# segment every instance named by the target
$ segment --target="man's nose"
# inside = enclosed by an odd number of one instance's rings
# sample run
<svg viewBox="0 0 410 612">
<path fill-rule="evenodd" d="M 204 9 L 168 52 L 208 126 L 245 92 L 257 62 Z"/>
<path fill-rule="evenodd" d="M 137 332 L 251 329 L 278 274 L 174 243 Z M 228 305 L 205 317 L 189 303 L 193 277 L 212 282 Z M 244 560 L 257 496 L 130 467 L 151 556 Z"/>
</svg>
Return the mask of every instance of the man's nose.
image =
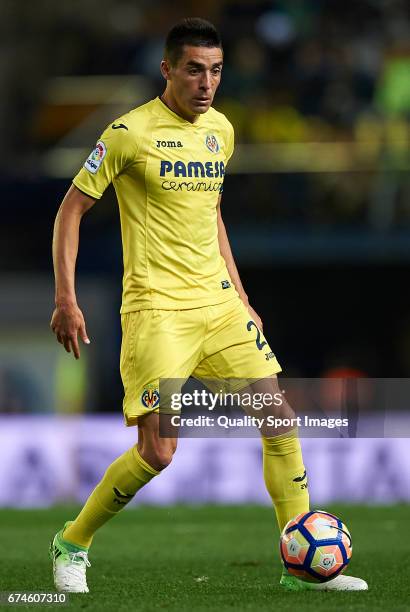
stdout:
<svg viewBox="0 0 410 612">
<path fill-rule="evenodd" d="M 204 71 L 206 72 L 203 72 L 200 84 L 201 89 L 206 90 L 210 90 L 211 88 L 211 75 L 209 71 Z"/>
</svg>

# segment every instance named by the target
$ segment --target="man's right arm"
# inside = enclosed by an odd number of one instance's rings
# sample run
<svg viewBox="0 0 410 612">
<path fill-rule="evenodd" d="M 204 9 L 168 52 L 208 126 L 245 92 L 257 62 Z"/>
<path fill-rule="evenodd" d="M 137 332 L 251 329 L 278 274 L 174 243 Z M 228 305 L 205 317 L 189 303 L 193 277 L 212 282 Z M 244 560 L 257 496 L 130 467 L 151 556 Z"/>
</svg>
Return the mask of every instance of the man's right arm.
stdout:
<svg viewBox="0 0 410 612">
<path fill-rule="evenodd" d="M 85 344 L 90 344 L 87 334 L 83 315 L 77 304 L 75 289 L 75 270 L 79 241 L 79 228 L 82 217 L 94 204 L 95 200 L 79 190 L 76 186 L 72 185 L 68 191 L 60 207 L 55 220 L 53 238 L 53 260 L 55 280 L 55 308 L 50 325 L 59 343 L 63 344 L 67 352 L 73 351 L 76 360 L 80 357 L 78 334 Z"/>
</svg>

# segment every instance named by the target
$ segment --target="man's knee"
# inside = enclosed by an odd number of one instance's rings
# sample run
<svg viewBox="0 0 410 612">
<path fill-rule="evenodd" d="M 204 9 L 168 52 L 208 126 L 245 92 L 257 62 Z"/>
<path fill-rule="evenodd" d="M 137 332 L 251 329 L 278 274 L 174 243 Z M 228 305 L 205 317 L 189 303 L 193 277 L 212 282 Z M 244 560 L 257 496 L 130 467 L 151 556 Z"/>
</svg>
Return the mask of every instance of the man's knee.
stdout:
<svg viewBox="0 0 410 612">
<path fill-rule="evenodd" d="M 171 462 L 177 446 L 177 438 L 162 438 L 159 433 L 159 418 L 157 414 L 151 414 L 139 420 L 138 441 L 138 450 L 144 460 L 156 470 L 160 471 L 166 468 Z"/>
<path fill-rule="evenodd" d="M 171 462 L 176 449 L 176 445 L 173 440 L 168 439 L 160 440 L 162 439 L 145 438 L 143 445 L 138 444 L 138 449 L 142 457 L 150 466 L 156 470 L 161 471 L 167 467 Z"/>
<path fill-rule="evenodd" d="M 294 419 L 296 415 L 294 411 L 287 401 L 279 386 L 278 378 L 274 376 L 257 381 L 247 388 L 242 393 L 253 396 L 247 412 L 257 417 L 263 415 L 264 417 L 271 416 L 278 419 Z"/>
<path fill-rule="evenodd" d="M 171 445 L 158 445 L 153 451 L 154 459 L 156 464 L 155 469 L 162 470 L 169 466 L 172 461 L 175 450 Z"/>
</svg>

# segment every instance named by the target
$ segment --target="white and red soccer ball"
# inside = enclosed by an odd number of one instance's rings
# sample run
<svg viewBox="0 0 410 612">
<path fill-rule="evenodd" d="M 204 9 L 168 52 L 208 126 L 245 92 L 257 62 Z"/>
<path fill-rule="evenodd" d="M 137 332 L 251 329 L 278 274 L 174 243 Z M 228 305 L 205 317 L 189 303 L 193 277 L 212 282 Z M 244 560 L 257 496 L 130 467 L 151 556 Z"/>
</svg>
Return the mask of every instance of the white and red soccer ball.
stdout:
<svg viewBox="0 0 410 612">
<path fill-rule="evenodd" d="M 283 563 L 290 574 L 305 581 L 314 582 L 326 582 L 334 578 L 343 571 L 348 564 L 352 555 L 352 541 L 349 531 L 344 523 L 337 517 L 327 512 L 319 510 L 314 510 L 298 515 L 287 523 L 282 532 L 280 539 L 280 550 Z"/>
</svg>

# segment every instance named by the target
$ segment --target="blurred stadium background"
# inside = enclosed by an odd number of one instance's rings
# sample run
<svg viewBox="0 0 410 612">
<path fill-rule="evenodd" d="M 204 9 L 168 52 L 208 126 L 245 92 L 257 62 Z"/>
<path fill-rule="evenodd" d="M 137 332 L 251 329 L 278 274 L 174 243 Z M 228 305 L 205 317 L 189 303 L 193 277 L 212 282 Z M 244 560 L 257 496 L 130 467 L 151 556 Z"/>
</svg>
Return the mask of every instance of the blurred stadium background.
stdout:
<svg viewBox="0 0 410 612">
<path fill-rule="evenodd" d="M 408 7 L 404 0 L 294 0 L 290 1 L 202 0 L 199 11 L 221 30 L 226 56 L 222 82 L 215 104 L 235 125 L 237 145 L 225 182 L 223 213 L 243 281 L 253 304 L 264 320 L 265 332 L 287 376 L 322 377 L 347 373 L 361 377 L 407 377 L 410 367 L 410 188 L 409 177 L 410 55 Z M 105 125 L 123 112 L 163 92 L 159 68 L 165 32 L 181 17 L 198 15 L 198 2 L 154 0 L 74 0 L 62 3 L 1 0 L 0 121 L 2 138 L 0 175 L 2 197 L 0 335 L 0 506 L 38 506 L 83 500 L 108 463 L 135 440 L 135 430 L 122 428 L 122 388 L 119 374 L 121 273 L 122 267 L 118 212 L 113 191 L 109 190 L 82 223 L 78 269 L 78 296 L 92 342 L 77 363 L 58 346 L 48 328 L 53 306 L 51 239 L 54 218 L 62 197 Z M 360 440 L 304 440 L 306 460 L 311 472 L 313 502 L 351 501 L 394 501 L 410 499 L 410 466 L 404 440 L 364 439 Z M 262 485 L 258 440 L 227 441 L 183 440 L 174 465 L 138 497 L 139 501 L 170 503 L 177 501 L 269 502 Z"/>
</svg>

